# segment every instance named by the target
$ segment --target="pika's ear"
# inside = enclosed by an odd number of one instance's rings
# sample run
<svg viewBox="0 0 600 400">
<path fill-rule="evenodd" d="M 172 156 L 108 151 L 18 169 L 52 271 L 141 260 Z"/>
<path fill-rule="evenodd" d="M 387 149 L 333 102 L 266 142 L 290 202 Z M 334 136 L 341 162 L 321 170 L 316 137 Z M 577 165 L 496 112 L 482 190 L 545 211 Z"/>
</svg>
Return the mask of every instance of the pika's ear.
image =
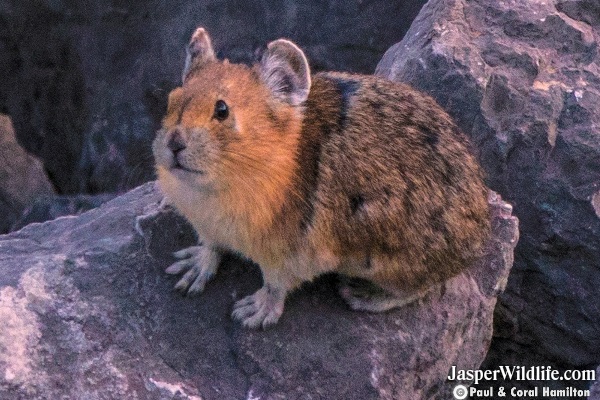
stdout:
<svg viewBox="0 0 600 400">
<path fill-rule="evenodd" d="M 198 27 L 192 36 L 190 41 L 186 49 L 186 59 L 184 69 L 182 75 L 182 81 L 185 83 L 187 76 L 192 70 L 216 59 L 215 53 L 209 35 L 203 27 Z"/>
<path fill-rule="evenodd" d="M 299 105 L 307 99 L 310 89 L 311 84 L 310 69 L 306 58 L 302 50 L 290 41 L 283 39 L 279 39 L 268 44 L 267 49 L 263 55 L 259 67 L 260 75 L 262 80 L 272 92 L 275 98 L 294 106 Z"/>
</svg>

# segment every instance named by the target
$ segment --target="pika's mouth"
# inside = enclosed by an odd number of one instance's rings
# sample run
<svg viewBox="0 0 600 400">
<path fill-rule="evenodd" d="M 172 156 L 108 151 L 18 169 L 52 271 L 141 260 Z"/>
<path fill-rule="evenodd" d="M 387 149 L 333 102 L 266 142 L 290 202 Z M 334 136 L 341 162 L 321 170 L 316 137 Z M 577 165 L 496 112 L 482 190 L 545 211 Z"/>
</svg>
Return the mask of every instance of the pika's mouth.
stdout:
<svg viewBox="0 0 600 400">
<path fill-rule="evenodd" d="M 170 168 L 171 170 L 182 171 L 186 172 L 200 175 L 204 175 L 206 173 L 205 172 L 201 170 L 193 169 L 187 167 L 183 165 L 175 158 Z"/>
</svg>

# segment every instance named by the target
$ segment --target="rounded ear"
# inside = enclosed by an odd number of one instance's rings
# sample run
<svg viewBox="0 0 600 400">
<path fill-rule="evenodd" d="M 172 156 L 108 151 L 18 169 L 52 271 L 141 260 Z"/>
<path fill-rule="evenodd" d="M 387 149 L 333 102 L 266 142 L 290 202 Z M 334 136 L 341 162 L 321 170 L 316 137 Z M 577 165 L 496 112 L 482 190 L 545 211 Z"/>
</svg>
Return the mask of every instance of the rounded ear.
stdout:
<svg viewBox="0 0 600 400">
<path fill-rule="evenodd" d="M 198 27 L 192 36 L 186 50 L 186 59 L 184 68 L 182 74 L 182 81 L 185 82 L 190 72 L 208 62 L 211 62 L 217 60 L 215 54 L 210 37 L 203 27 Z"/>
<path fill-rule="evenodd" d="M 306 58 L 302 50 L 289 40 L 279 39 L 268 44 L 268 47 L 262 57 L 259 68 L 260 75 L 262 80 L 271 91 L 275 98 L 294 106 L 301 105 L 308 97 L 311 84 L 310 69 Z"/>
</svg>

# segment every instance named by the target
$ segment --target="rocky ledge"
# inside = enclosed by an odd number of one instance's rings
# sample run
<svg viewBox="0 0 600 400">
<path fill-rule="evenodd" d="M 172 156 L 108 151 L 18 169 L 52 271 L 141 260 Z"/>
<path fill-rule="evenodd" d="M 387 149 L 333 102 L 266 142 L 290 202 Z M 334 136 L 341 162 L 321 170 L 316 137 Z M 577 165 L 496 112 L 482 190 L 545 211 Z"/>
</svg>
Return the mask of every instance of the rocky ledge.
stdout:
<svg viewBox="0 0 600 400">
<path fill-rule="evenodd" d="M 284 315 L 274 328 L 264 331 L 245 330 L 229 318 L 233 301 L 256 290 L 261 283 L 257 266 L 229 255 L 217 276 L 200 298 L 184 298 L 172 291 L 176 279 L 162 272 L 172 261 L 170 253 L 195 241 L 192 228 L 172 211 L 160 208 L 161 196 L 151 182 L 80 216 L 63 217 L 41 224 L 31 224 L 17 232 L 0 237 L 0 363 L 0 398 L 21 399 L 74 398 L 97 399 L 143 398 L 148 399 L 313 399 L 379 399 L 447 398 L 454 383 L 445 380 L 451 364 L 463 368 L 477 368 L 484 358 L 492 336 L 492 317 L 497 295 L 504 289 L 513 258 L 513 250 L 518 237 L 517 219 L 511 215 L 511 207 L 495 195 L 491 197 L 494 233 L 485 256 L 471 268 L 417 302 L 385 315 L 351 312 L 336 293 L 336 276 L 324 276 L 290 296 Z"/>
</svg>

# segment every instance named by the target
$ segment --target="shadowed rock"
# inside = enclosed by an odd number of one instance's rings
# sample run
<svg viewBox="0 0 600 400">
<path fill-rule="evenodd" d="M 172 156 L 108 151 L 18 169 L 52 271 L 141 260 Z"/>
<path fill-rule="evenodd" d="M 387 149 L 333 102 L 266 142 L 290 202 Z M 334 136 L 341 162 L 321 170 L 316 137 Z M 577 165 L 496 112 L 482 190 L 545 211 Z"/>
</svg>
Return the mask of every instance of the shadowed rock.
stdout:
<svg viewBox="0 0 600 400">
<path fill-rule="evenodd" d="M 194 234 L 189 225 L 172 211 L 160 209 L 161 197 L 151 182 L 78 217 L 63 217 L 41 224 L 31 224 L 20 231 L 0 237 L 0 350 L 0 398 L 92 398 L 197 399 L 251 398 L 270 399 L 313 398 L 340 399 L 387 399 L 448 398 L 453 382 L 444 382 L 451 365 L 469 369 L 478 367 L 486 353 L 492 331 L 492 315 L 497 295 L 504 289 L 518 235 L 516 218 L 511 216 L 511 207 L 492 195 L 493 233 L 486 255 L 470 269 L 411 305 L 385 314 L 372 314 L 351 311 L 336 293 L 336 276 L 327 275 L 295 292 L 288 300 L 281 322 L 267 331 L 246 330 L 229 318 L 233 302 L 261 286 L 258 267 L 233 256 L 226 257 L 220 271 L 200 297 L 185 299 L 171 289 L 177 279 L 162 272 L 172 262 L 171 253 L 194 242 Z"/>
<path fill-rule="evenodd" d="M 42 163 L 35 157 L 25 151 L 17 141 L 10 118 L 0 113 L 0 233 L 6 233 L 12 225 L 21 215 L 25 208 L 33 203 L 37 197 L 53 195 L 54 190 L 44 171 Z"/>
<path fill-rule="evenodd" d="M 109 194 L 87 195 L 80 194 L 71 196 L 67 195 L 44 196 L 37 198 L 27 207 L 23 211 L 21 215 L 14 224 L 10 227 L 10 231 L 16 231 L 31 223 L 49 221 L 57 218 L 61 216 L 76 215 L 97 207 L 115 197 L 115 194 Z"/>
<path fill-rule="evenodd" d="M 588 399 L 589 400 L 600 400 L 600 365 L 596 370 L 596 376 L 597 378 L 593 385 L 591 386 L 590 391 L 590 395 Z"/>
</svg>

